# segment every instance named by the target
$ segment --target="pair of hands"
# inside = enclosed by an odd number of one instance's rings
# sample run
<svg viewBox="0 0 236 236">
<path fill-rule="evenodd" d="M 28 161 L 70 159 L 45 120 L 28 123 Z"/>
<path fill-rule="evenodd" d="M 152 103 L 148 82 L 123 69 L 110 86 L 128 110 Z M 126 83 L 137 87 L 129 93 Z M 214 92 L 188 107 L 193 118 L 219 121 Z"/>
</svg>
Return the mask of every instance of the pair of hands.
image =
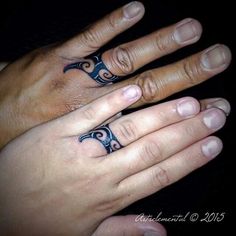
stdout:
<svg viewBox="0 0 236 236">
<path fill-rule="evenodd" d="M 74 62 L 94 52 L 114 37 L 139 21 L 144 13 L 144 8 L 139 2 L 117 10 L 91 26 L 85 31 L 72 39 L 60 45 L 46 47 L 36 50 L 11 64 L 0 73 L 0 114 L 0 127 L 1 131 L 0 148 L 18 135 L 35 126 L 76 109 L 116 89 L 132 84 L 138 85 L 142 90 L 142 98 L 131 107 L 136 107 L 148 103 L 156 102 L 172 94 L 202 82 L 226 69 L 230 62 L 231 57 L 229 49 L 223 45 L 217 45 L 175 63 L 159 68 L 144 72 L 121 82 L 102 87 L 81 71 L 71 70 L 64 74 L 63 69 L 66 65 Z M 200 23 L 193 19 L 186 19 L 178 23 L 160 30 L 136 40 L 119 46 L 104 53 L 103 58 L 104 62 L 110 71 L 115 75 L 122 76 L 131 74 L 144 65 L 150 62 L 195 42 L 200 38 L 202 31 Z"/>
<path fill-rule="evenodd" d="M 143 17 L 144 9 L 140 3 L 133 3 L 112 13 L 86 30 L 81 34 L 61 45 L 53 46 L 37 50 L 5 68 L 0 74 L 1 108 L 0 127 L 2 131 L 1 146 L 32 127 L 32 129 L 8 144 L 0 153 L 0 187 L 2 191 L 0 199 L 0 207 L 4 217 L 1 226 L 3 234 L 23 234 L 30 231 L 32 235 L 92 235 L 110 235 L 120 235 L 122 230 L 116 222 L 122 222 L 125 218 L 106 218 L 135 201 L 149 195 L 170 184 L 206 163 L 217 155 L 222 147 L 221 141 L 215 137 L 206 137 L 223 126 L 226 117 L 222 111 L 211 107 L 218 107 L 229 113 L 229 104 L 224 99 L 211 99 L 201 101 L 201 109 L 198 102 L 192 98 L 185 98 L 151 107 L 129 115 L 116 118 L 123 109 L 157 101 L 173 93 L 201 82 L 226 69 L 230 61 L 230 53 L 226 46 L 218 45 L 176 63 L 160 68 L 148 71 L 124 81 L 118 83 L 100 87 L 83 72 L 76 70 L 63 74 L 64 66 L 92 53 L 115 36 L 134 24 Z M 147 63 L 198 40 L 201 34 L 201 25 L 193 19 L 187 19 L 177 24 L 158 31 L 142 38 L 103 53 L 104 62 L 112 73 L 121 76 L 130 74 Z M 107 156 L 101 145 L 92 139 L 79 143 L 77 137 L 109 120 L 111 128 L 125 148 Z M 159 224 L 154 223 L 128 228 L 127 224 L 122 225 L 130 235 L 141 235 L 149 229 L 158 230 L 160 235 L 165 234 Z M 118 227 L 108 233 L 109 224 Z M 53 119 L 71 111 L 72 112 L 59 118 Z M 131 223 L 133 219 L 131 215 L 127 222 Z M 206 108 L 209 110 L 200 112 Z"/>
</svg>

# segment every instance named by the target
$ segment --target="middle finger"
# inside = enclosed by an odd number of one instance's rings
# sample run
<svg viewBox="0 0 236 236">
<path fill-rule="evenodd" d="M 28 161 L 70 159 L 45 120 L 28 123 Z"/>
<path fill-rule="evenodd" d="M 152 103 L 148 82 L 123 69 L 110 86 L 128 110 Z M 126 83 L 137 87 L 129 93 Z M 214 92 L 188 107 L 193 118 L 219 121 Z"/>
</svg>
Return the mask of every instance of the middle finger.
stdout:
<svg viewBox="0 0 236 236">
<path fill-rule="evenodd" d="M 196 42 L 200 38 L 202 30 L 200 23 L 194 19 L 188 18 L 178 23 L 168 27 L 162 29 L 143 37 L 128 43 L 126 43 L 115 48 L 107 51 L 103 54 L 103 58 L 104 62 L 109 70 L 114 74 L 118 76 L 124 76 L 132 73 L 136 70 L 147 64 L 152 61 L 177 50 L 186 45 Z"/>
</svg>

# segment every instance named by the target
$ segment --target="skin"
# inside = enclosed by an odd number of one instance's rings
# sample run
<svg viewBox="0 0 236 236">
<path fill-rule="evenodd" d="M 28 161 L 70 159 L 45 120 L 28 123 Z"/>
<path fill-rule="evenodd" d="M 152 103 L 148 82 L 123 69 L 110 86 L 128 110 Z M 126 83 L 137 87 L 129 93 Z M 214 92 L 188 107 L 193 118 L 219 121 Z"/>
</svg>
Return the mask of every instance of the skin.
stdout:
<svg viewBox="0 0 236 236">
<path fill-rule="evenodd" d="M 140 8 L 137 15 L 131 19 L 124 18 L 124 9 L 120 9 L 93 25 L 86 31 L 64 44 L 36 50 L 8 66 L 0 75 L 0 113 L 0 126 L 1 130 L 0 147 L 4 146 L 7 142 L 34 126 L 82 106 L 102 95 L 127 84 L 138 84 L 142 90 L 142 97 L 133 107 L 157 101 L 173 93 L 201 82 L 222 71 L 228 66 L 230 59 L 230 54 L 227 48 L 223 47 L 226 56 L 223 64 L 212 70 L 202 70 L 200 59 L 201 53 L 169 66 L 146 72 L 123 82 L 108 86 L 100 87 L 84 74 L 74 71 L 67 75 L 60 73 L 63 66 L 91 53 L 113 37 L 131 26 L 141 19 L 144 12 L 143 6 L 137 3 Z M 189 22 L 189 18 L 180 23 L 166 28 L 140 39 L 107 51 L 103 55 L 103 60 L 112 73 L 121 76 L 130 74 L 145 64 L 189 44 L 196 42 L 201 36 L 201 26 L 195 19 L 189 23 L 195 25 L 195 35 L 184 43 L 177 42 L 172 38 L 176 28 L 181 24 Z M 135 216 L 117 216 L 108 218 L 102 222 L 96 231 L 97 235 L 119 235 L 123 234 L 132 235 L 142 235 L 145 229 L 158 231 L 162 235 L 166 233 L 159 223 L 141 222 L 134 223 Z M 201 105 L 202 110 L 212 107 L 218 107 L 228 114 L 230 107 L 226 100 L 219 98 L 202 100 Z M 2 63 L 0 68 L 4 68 L 7 63 Z M 58 62 L 58 67 L 54 66 Z"/>
<path fill-rule="evenodd" d="M 78 143 L 78 137 L 100 125 L 108 119 L 138 101 L 142 96 L 141 88 L 135 85 L 119 89 L 92 102 L 75 111 L 56 119 L 33 128 L 8 144 L 0 153 L 0 190 L 0 211 L 2 215 L 0 223 L 0 231 L 1 235 L 88 235 L 109 235 L 109 231 L 105 234 L 100 234 L 99 228 L 110 221 L 101 222 L 111 215 L 136 201 L 162 189 L 207 163 L 220 153 L 223 143 L 216 137 L 209 135 L 218 130 L 224 125 L 226 118 L 225 113 L 219 109 L 213 108 L 201 112 L 199 102 L 190 96 L 147 108 L 113 120 L 110 124 L 110 128 L 119 140 L 125 147 L 108 155 L 105 149 L 98 141 L 88 139 Z M 159 235 L 165 235 L 164 231 L 159 229 Z M 135 235 L 142 235 L 144 234 L 139 232 Z M 142 126 L 143 121 L 148 125 Z"/>
<path fill-rule="evenodd" d="M 112 73 L 119 76 L 132 75 L 128 79 L 118 83 L 101 86 L 94 81 L 83 71 L 73 70 L 63 73 L 63 67 L 93 53 L 117 35 L 131 27 L 144 16 L 144 8 L 142 4 L 134 1 L 132 11 L 127 5 L 113 12 L 94 24 L 78 35 L 64 43 L 53 45 L 35 50 L 4 68 L 0 73 L 0 128 L 1 132 L 0 141 L 0 148 L 7 144 L 12 139 L 29 129 L 44 122 L 48 121 L 79 108 L 100 97 L 116 89 L 131 84 L 137 84 L 142 89 L 142 98 L 131 107 L 135 107 L 145 104 L 156 102 L 174 93 L 200 83 L 221 72 L 226 69 L 230 62 L 231 56 L 229 49 L 223 45 L 214 45 L 214 51 L 205 50 L 175 63 L 151 70 L 132 76 L 133 72 L 150 62 L 175 51 L 187 45 L 194 43 L 200 38 L 202 30 L 199 22 L 193 19 L 186 19 L 178 23 L 152 33 L 134 41 L 118 46 L 103 53 L 103 61 Z M 130 12 L 133 14 L 131 18 Z"/>
</svg>

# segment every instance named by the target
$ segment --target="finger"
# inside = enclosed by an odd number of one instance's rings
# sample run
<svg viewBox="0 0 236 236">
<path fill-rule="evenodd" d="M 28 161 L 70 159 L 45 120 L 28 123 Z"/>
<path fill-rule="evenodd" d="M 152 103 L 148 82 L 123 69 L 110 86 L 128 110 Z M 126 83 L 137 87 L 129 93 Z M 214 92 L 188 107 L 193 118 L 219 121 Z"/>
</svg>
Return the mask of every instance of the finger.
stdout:
<svg viewBox="0 0 236 236">
<path fill-rule="evenodd" d="M 117 151 L 117 152 L 111 154 L 109 158 L 104 159 L 104 164 L 109 166 L 109 170 L 112 171 L 116 170 L 118 180 L 119 179 L 123 179 L 127 177 L 152 166 L 166 159 L 196 142 L 204 138 L 223 127 L 226 120 L 225 114 L 219 109 L 212 108 L 201 113 L 193 118 L 171 125 L 158 131 L 148 135 L 126 147 Z M 125 157 L 127 158 L 120 158 Z"/>
<path fill-rule="evenodd" d="M 138 221 L 138 216 L 134 215 L 128 215 L 126 216 L 116 216 L 110 217 L 101 223 L 98 228 L 94 233 L 92 236 L 111 236 L 109 235 L 116 236 L 127 235 L 131 236 L 144 235 L 148 235 L 165 236 L 167 235 L 165 230 L 163 226 L 157 222 L 142 221 Z"/>
<path fill-rule="evenodd" d="M 168 159 L 164 161 L 130 177 L 124 180 L 120 183 L 118 187 L 120 191 L 125 197 L 123 202 L 124 206 L 128 205 L 138 200 L 158 191 L 163 188 L 177 181 L 196 169 L 206 164 L 220 153 L 222 149 L 222 141 L 215 137 L 209 137 L 200 141 L 180 152 Z"/>
<path fill-rule="evenodd" d="M 196 42 L 200 38 L 202 30 L 201 26 L 199 22 L 193 19 L 188 18 L 176 24 L 157 31 L 151 34 L 136 40 L 119 46 L 104 53 L 103 58 L 104 62 L 109 70 L 114 74 L 119 76 L 123 76 L 132 73 L 139 68 L 150 62 L 154 60 L 177 50 L 186 45 Z"/>
<path fill-rule="evenodd" d="M 166 126 L 194 116 L 199 112 L 200 108 L 198 101 L 190 97 L 184 98 L 168 102 L 138 111 L 128 115 L 122 117 L 110 123 L 109 127 L 122 146 L 126 146 L 133 142 L 138 140 L 144 136 L 154 132 Z M 96 145 L 95 149 L 90 150 L 90 155 L 95 156 L 102 156 L 107 153 L 106 149 L 101 145 L 99 145 L 98 141 L 94 139 L 87 139 L 83 141 L 84 149 L 89 149 L 89 147 Z"/>
<path fill-rule="evenodd" d="M 139 85 L 142 90 L 142 99 L 138 102 L 133 105 L 133 107 L 139 106 L 148 103 L 156 102 L 173 94 L 184 89 L 188 88 L 200 83 L 221 72 L 227 68 L 230 63 L 231 59 L 231 53 L 227 46 L 221 45 L 215 45 L 200 53 L 195 54 L 176 63 L 163 67 L 145 72 L 137 76 L 127 80 L 111 85 L 106 88 L 103 88 L 104 92 L 107 92 L 107 88 L 111 91 L 125 85 L 130 84 L 135 84 Z"/>
<path fill-rule="evenodd" d="M 123 146 L 126 146 L 135 141 L 147 135 L 167 126 L 183 120 L 194 116 L 198 113 L 200 109 L 198 101 L 193 98 L 189 97 L 185 97 L 180 99 L 164 103 L 148 108 L 142 110 L 120 118 L 114 121 L 109 125 L 115 135 Z"/>
<path fill-rule="evenodd" d="M 230 104 L 226 99 L 222 98 L 210 98 L 206 99 L 200 100 L 201 107 L 201 111 L 212 108 L 216 108 L 220 109 L 228 116 L 230 113 L 231 108 Z"/>
<path fill-rule="evenodd" d="M 59 49 L 64 56 L 64 57 L 73 58 L 84 57 L 98 50 L 102 46 L 119 34 L 132 26 L 136 23 L 143 17 L 145 10 L 143 4 L 139 2 L 135 1 L 128 4 L 121 8 L 120 8 L 109 14 L 99 21 L 92 25 L 82 33 L 63 44 Z"/>
<path fill-rule="evenodd" d="M 199 112 L 199 105 L 198 101 L 189 97 L 180 99 L 164 103 L 138 111 L 126 116 L 114 117 L 108 121 L 105 122 L 105 125 L 109 123 L 109 127 L 112 132 L 122 146 L 124 147 L 148 134 L 149 134 L 165 127 L 191 117 L 195 115 Z M 93 157 L 104 156 L 107 152 L 103 145 L 102 145 L 95 139 L 90 138 L 83 140 L 83 146 L 85 150 L 89 150 L 89 156 Z M 201 109 L 202 111 L 207 109 L 214 108 L 218 108 L 222 110 L 226 114 L 230 109 L 230 105 L 225 99 L 215 98 L 211 98 L 209 99 L 205 99 L 200 101 L 202 105 Z"/>
<path fill-rule="evenodd" d="M 141 95 L 141 91 L 138 86 L 134 85 L 135 86 L 130 86 L 120 89 L 102 97 L 87 105 L 64 116 L 53 121 L 55 125 L 54 129 L 58 131 L 62 136 L 69 136 L 78 135 L 87 132 L 92 129 L 104 122 L 130 105 L 139 99 Z"/>
</svg>

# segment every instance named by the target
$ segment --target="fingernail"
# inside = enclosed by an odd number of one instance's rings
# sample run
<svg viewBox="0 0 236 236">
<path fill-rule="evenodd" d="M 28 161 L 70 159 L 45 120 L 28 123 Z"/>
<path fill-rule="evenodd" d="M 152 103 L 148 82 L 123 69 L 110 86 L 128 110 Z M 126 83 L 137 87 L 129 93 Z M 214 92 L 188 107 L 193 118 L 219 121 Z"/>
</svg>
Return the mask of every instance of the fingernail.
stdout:
<svg viewBox="0 0 236 236">
<path fill-rule="evenodd" d="M 222 142 L 218 139 L 214 138 L 214 139 L 207 140 L 204 144 L 202 144 L 201 150 L 202 148 L 202 152 L 206 157 L 210 158 L 213 158 L 217 156 L 221 151 L 223 147 L 223 146 Z"/>
<path fill-rule="evenodd" d="M 198 113 L 200 109 L 199 106 L 198 102 L 195 100 L 190 98 L 186 98 L 177 103 L 177 110 L 180 116 L 185 117 L 190 117 Z"/>
<path fill-rule="evenodd" d="M 128 19 L 130 19 L 136 16 L 140 13 L 142 8 L 142 4 L 139 2 L 136 1 L 132 2 L 124 6 L 123 11 L 124 16 Z"/>
<path fill-rule="evenodd" d="M 205 113 L 203 117 L 203 121 L 206 126 L 210 129 L 217 130 L 224 126 L 226 119 L 226 118 L 223 112 L 218 109 L 215 109 L 213 108 L 209 110 L 204 112 Z"/>
<path fill-rule="evenodd" d="M 201 63 L 204 68 L 209 69 L 215 69 L 221 67 L 225 67 L 230 64 L 231 58 L 231 54 L 230 50 L 227 46 L 223 45 L 215 45 L 206 50 L 203 54 L 201 58 Z"/>
<path fill-rule="evenodd" d="M 154 231 L 148 231 L 144 233 L 144 236 L 160 236 L 160 234 L 158 232 Z"/>
<path fill-rule="evenodd" d="M 177 25 L 174 32 L 174 38 L 176 42 L 180 44 L 193 42 L 198 40 L 200 38 L 202 30 L 202 28 L 199 22 L 193 19 L 186 19 L 177 24 Z"/>
<path fill-rule="evenodd" d="M 207 104 L 206 108 L 208 109 L 212 108 L 216 108 L 220 109 L 228 116 L 230 113 L 231 107 L 229 103 L 226 99 L 220 98 L 218 99 L 217 99 L 208 104 Z"/>
<path fill-rule="evenodd" d="M 131 100 L 133 100 L 139 97 L 141 93 L 140 90 L 141 89 L 137 86 L 129 86 L 123 89 L 123 95 L 126 99 Z"/>
</svg>

